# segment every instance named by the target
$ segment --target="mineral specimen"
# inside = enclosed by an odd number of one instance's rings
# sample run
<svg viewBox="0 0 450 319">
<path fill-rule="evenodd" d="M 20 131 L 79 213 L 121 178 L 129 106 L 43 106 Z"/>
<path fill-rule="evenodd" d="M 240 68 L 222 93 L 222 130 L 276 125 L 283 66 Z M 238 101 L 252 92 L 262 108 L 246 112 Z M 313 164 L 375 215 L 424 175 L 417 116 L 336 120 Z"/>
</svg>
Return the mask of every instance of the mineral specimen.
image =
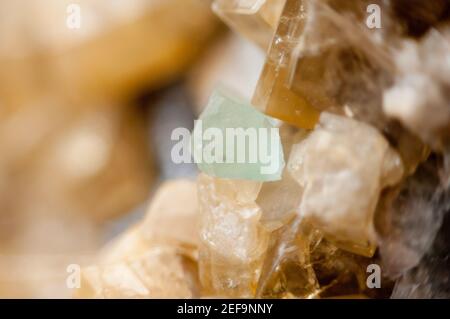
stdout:
<svg viewBox="0 0 450 319">
<path fill-rule="evenodd" d="M 297 182 L 292 177 L 289 172 L 285 169 L 281 181 L 267 182 L 263 184 L 256 200 L 256 202 L 262 210 L 261 223 L 269 230 L 274 230 L 284 225 L 296 214 L 300 204 L 301 196 L 303 190 Z"/>
<path fill-rule="evenodd" d="M 201 115 L 193 130 L 193 151 L 194 159 L 200 170 L 212 176 L 224 178 L 243 179 L 262 181 L 280 180 L 284 164 L 284 157 L 278 129 L 273 120 L 261 113 L 251 106 L 221 89 L 214 91 L 206 108 Z"/>
<path fill-rule="evenodd" d="M 252 102 L 263 114 L 223 90 L 214 91 L 193 132 L 193 154 L 201 171 L 196 184 L 184 180 L 164 185 L 157 194 L 146 218 L 104 249 L 94 266 L 82 268 L 82 288 L 77 293 L 82 297 L 184 297 L 339 298 L 386 298 L 448 298 L 450 294 L 449 254 L 450 160 L 449 1 L 422 2 L 398 0 L 237 0 L 233 1 L 215 0 L 213 8 L 228 24 L 268 50 L 268 55 Z M 270 144 L 269 159 L 278 163 L 273 171 L 262 173 L 267 164 L 252 147 Z M 368 270 L 381 268 L 380 288 L 374 290 L 368 283 Z M 234 139 L 230 146 L 226 129 L 239 129 L 245 133 L 240 148 Z M 381 9 L 381 27 L 369 23 L 369 8 Z M 252 139 L 252 131 L 275 130 L 275 135 Z M 284 169 L 284 157 L 290 158 Z"/>
<path fill-rule="evenodd" d="M 270 115 L 304 128 L 312 128 L 317 120 L 319 111 L 326 110 L 349 114 L 374 123 L 382 120 L 381 104 L 382 88 L 389 83 L 389 74 L 383 71 L 392 69 L 392 64 L 383 48 L 374 44 L 376 30 L 369 32 L 364 28 L 366 8 L 370 1 L 343 2 L 335 1 L 300 1 L 292 0 L 287 2 L 268 55 L 266 64 L 254 97 L 254 103 Z"/>
<path fill-rule="evenodd" d="M 264 67 L 253 98 L 253 105 L 268 115 L 300 129 L 299 139 L 295 142 L 282 140 L 288 164 L 279 181 L 263 183 L 254 203 L 254 195 L 248 198 L 260 217 L 251 225 L 256 228 L 263 227 L 267 233 L 258 260 L 251 268 L 257 288 L 238 292 L 221 289 L 220 295 L 299 298 L 354 296 L 385 297 L 392 292 L 392 283 L 387 276 L 397 281 L 392 297 L 448 297 L 449 287 L 447 221 L 449 206 L 450 167 L 448 58 L 450 54 L 448 25 L 450 5 L 448 1 L 425 2 L 396 0 L 385 1 L 305 0 L 286 0 L 270 46 Z M 382 289 L 375 292 L 366 286 L 366 266 L 373 263 L 381 264 L 383 273 Z M 242 279 L 241 273 L 233 273 L 232 258 L 222 256 L 221 265 L 227 265 L 217 272 L 231 281 Z M 226 233 L 222 220 L 214 220 L 210 218 L 201 228 L 215 235 Z M 218 179 L 206 180 L 203 176 L 200 180 L 201 190 L 209 189 L 219 199 L 217 188 Z M 237 26 L 239 13 L 235 9 L 234 16 L 221 14 L 225 21 L 245 34 L 249 28 Z M 212 280 L 211 271 L 201 274 L 208 287 L 226 280 Z M 202 207 L 203 214 L 214 217 L 214 207 Z M 258 31 L 269 34 L 267 27 L 252 31 L 254 40 Z M 378 18 L 369 16 L 372 9 L 381 14 Z M 237 232 L 244 224 L 226 229 Z M 247 241 L 245 248 L 258 243 Z M 234 201 L 227 198 L 227 207 Z M 210 245 L 208 252 L 218 245 Z"/>
<path fill-rule="evenodd" d="M 373 255 L 376 241 L 373 225 L 373 216 L 380 193 L 384 187 L 396 184 L 402 178 L 403 170 L 401 159 L 384 138 L 377 130 L 363 123 L 328 113 L 322 113 L 318 125 L 306 139 L 293 147 L 288 164 L 288 168 L 294 178 L 304 188 L 299 209 L 299 213 L 339 246 L 347 250 L 368 256 Z"/>
<path fill-rule="evenodd" d="M 319 295 L 320 286 L 311 263 L 311 248 L 314 249 L 312 242 L 316 243 L 320 234 L 307 228 L 302 222 L 302 218 L 293 218 L 291 221 L 281 228 L 271 233 L 269 246 L 265 258 L 258 284 L 257 297 L 280 298 L 313 298 Z"/>
<path fill-rule="evenodd" d="M 383 289 L 372 290 L 366 286 L 366 272 L 368 264 L 377 263 L 376 259 L 359 256 L 340 249 L 324 238 L 322 233 L 309 224 L 301 217 L 297 217 L 283 227 L 271 234 L 271 241 L 265 259 L 258 285 L 257 296 L 272 298 L 319 298 L 342 297 L 355 298 L 351 296 L 387 297 L 393 287 L 388 280 L 382 279 Z"/>
<path fill-rule="evenodd" d="M 198 190 L 201 214 L 201 220 L 200 274 L 204 294 L 216 296 L 241 297 L 251 297 L 255 295 L 256 288 L 264 255 L 267 249 L 269 233 L 263 227 L 260 222 L 261 210 L 255 202 L 261 186 L 260 182 L 240 180 L 230 180 L 211 177 L 205 174 L 200 174 L 198 181 Z"/>
</svg>

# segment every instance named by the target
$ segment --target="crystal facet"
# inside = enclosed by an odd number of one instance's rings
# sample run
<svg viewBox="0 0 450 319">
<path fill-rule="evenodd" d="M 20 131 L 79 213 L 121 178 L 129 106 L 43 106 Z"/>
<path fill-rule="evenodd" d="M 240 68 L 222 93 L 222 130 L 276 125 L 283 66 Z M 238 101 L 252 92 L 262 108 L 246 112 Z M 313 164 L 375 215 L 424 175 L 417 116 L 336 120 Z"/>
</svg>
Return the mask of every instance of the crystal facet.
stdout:
<svg viewBox="0 0 450 319">
<path fill-rule="evenodd" d="M 373 216 L 379 195 L 382 189 L 399 181 L 403 173 L 401 159 L 377 130 L 361 122 L 327 113 L 322 113 L 319 123 L 314 131 L 302 142 L 294 146 L 288 164 L 288 168 L 294 178 L 304 189 L 299 210 L 301 215 L 310 220 L 313 225 L 322 230 L 327 237 L 343 248 L 364 255 L 370 256 L 374 253 L 375 243 L 375 234 L 373 226 Z"/>
<path fill-rule="evenodd" d="M 219 89 L 213 93 L 206 108 L 196 123 L 193 134 L 194 159 L 197 163 L 200 170 L 212 176 L 223 178 L 243 179 L 262 181 L 280 180 L 284 164 L 284 156 L 278 128 L 276 126 L 274 120 L 261 113 L 247 103 L 231 96 L 231 94 Z"/>
<path fill-rule="evenodd" d="M 268 243 L 268 233 L 260 224 L 261 210 L 255 202 L 261 186 L 260 182 L 219 179 L 211 177 L 205 174 L 200 174 L 198 181 L 201 216 L 200 275 L 205 293 L 215 296 L 242 297 L 249 297 L 254 296 L 262 262 Z"/>
</svg>

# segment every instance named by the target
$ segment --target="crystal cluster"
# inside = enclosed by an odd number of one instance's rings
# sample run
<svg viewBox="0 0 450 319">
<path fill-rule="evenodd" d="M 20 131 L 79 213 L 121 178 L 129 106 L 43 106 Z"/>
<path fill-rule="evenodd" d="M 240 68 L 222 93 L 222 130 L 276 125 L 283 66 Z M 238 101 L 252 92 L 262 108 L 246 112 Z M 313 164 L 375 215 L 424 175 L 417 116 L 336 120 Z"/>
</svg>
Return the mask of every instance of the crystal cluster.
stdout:
<svg viewBox="0 0 450 319">
<path fill-rule="evenodd" d="M 256 183 L 245 179 L 245 174 L 227 178 L 203 174 L 198 179 L 201 216 L 200 277 L 205 294 L 234 297 L 299 297 L 304 298 L 350 296 L 383 297 L 395 297 L 448 296 L 448 281 L 440 284 L 434 270 L 444 279 L 450 277 L 445 265 L 449 255 L 450 243 L 442 238 L 449 209 L 449 142 L 450 122 L 449 67 L 450 55 L 449 2 L 441 1 L 427 5 L 421 3 L 396 0 L 385 1 L 297 0 L 275 1 L 215 1 L 213 8 L 233 28 L 266 49 L 265 39 L 271 38 L 265 64 L 252 101 L 257 109 L 278 120 L 283 151 L 288 160 L 279 180 Z M 382 273 L 382 288 L 370 290 L 366 283 L 368 264 L 380 264 Z M 275 3 L 283 7 L 277 20 L 268 20 L 264 11 Z M 225 125 L 233 116 L 221 118 L 219 122 Z M 278 9 L 272 9 L 275 17 Z"/>
<path fill-rule="evenodd" d="M 170 196 L 158 193 L 146 220 L 123 237 L 100 257 L 98 264 L 84 270 L 85 296 L 137 296 L 301 298 L 397 298 L 450 297 L 450 244 L 449 239 L 450 195 L 450 67 L 450 2 L 443 0 L 428 2 L 397 0 L 214 0 L 213 9 L 231 27 L 267 50 L 267 57 L 252 100 L 254 107 L 222 90 L 214 92 L 200 118 L 205 128 L 217 128 L 221 133 L 228 128 L 278 129 L 276 158 L 288 159 L 274 175 L 261 179 L 258 162 L 248 166 L 224 160 L 234 148 L 219 152 L 215 162 L 197 163 L 200 171 L 196 184 L 172 184 L 182 205 L 176 210 Z M 368 271 L 380 266 L 379 287 L 369 285 Z M 211 144 L 198 143 L 194 138 L 194 153 L 211 149 Z M 170 293 L 161 285 L 165 281 L 173 283 Z M 186 260 L 190 260 L 192 268 L 186 268 Z"/>
</svg>

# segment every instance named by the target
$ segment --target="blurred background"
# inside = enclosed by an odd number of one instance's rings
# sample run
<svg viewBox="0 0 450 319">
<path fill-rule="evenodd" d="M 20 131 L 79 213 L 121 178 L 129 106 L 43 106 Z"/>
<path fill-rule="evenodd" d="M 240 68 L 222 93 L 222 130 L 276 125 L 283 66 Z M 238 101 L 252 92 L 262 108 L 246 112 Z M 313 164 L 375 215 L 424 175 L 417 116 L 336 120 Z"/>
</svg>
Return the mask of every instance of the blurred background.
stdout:
<svg viewBox="0 0 450 319">
<path fill-rule="evenodd" d="M 0 0 L 0 297 L 70 297 L 71 291 L 65 286 L 68 264 L 87 265 L 99 249 L 142 216 L 155 190 L 162 181 L 181 177 L 196 178 L 196 165 L 175 165 L 170 158 L 172 130 L 177 127 L 190 128 L 216 85 L 224 84 L 247 98 L 251 97 L 264 60 L 263 51 L 228 31 L 212 13 L 210 0 Z"/>
</svg>

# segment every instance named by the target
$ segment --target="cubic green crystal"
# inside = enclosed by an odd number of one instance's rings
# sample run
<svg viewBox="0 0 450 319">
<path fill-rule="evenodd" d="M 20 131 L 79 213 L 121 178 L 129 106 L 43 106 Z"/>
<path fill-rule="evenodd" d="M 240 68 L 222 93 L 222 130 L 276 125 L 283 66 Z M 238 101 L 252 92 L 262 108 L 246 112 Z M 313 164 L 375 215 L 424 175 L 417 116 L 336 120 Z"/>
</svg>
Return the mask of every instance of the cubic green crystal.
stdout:
<svg viewBox="0 0 450 319">
<path fill-rule="evenodd" d="M 258 181 L 273 181 L 281 179 L 282 170 L 285 164 L 280 136 L 276 121 L 259 112 L 248 103 L 239 99 L 222 89 L 214 91 L 205 110 L 196 122 L 192 136 L 194 160 L 197 164 L 200 170 L 209 175 L 214 177 L 234 179 L 244 179 Z"/>
</svg>

